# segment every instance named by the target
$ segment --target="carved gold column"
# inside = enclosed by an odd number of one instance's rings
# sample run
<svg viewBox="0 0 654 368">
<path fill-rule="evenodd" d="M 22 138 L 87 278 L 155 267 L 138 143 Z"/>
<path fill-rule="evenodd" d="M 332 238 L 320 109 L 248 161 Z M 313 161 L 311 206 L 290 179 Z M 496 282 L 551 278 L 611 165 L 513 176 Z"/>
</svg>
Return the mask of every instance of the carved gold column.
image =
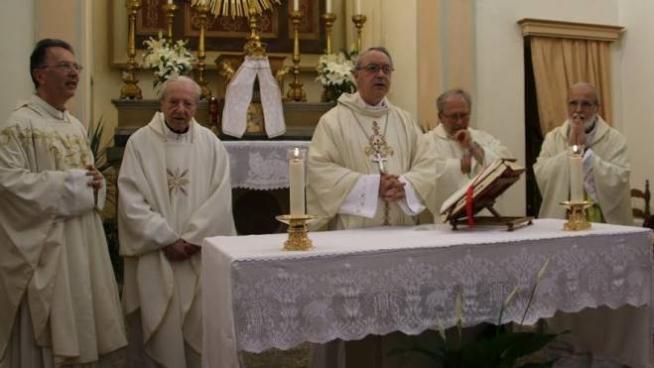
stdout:
<svg viewBox="0 0 654 368">
<path fill-rule="evenodd" d="M 247 41 L 243 49 L 245 55 L 255 58 L 262 58 L 266 57 L 266 44 L 261 42 L 259 33 L 258 28 L 258 15 L 254 7 L 250 6 L 248 9 L 248 20 L 250 31 Z"/>
<path fill-rule="evenodd" d="M 357 44 L 357 49 L 360 53 L 362 50 L 362 30 L 363 26 L 367 19 L 366 15 L 360 14 L 356 14 L 352 16 L 352 20 L 356 28 L 357 32 L 357 39 L 356 46 Z"/>
<path fill-rule="evenodd" d="M 299 65 L 300 61 L 299 40 L 299 25 L 303 15 L 302 11 L 297 10 L 290 12 L 290 16 L 293 26 L 293 32 L 294 44 L 292 61 L 294 62 L 291 70 L 293 75 L 293 80 L 289 85 L 289 90 L 287 94 L 288 99 L 293 101 L 306 102 L 306 94 L 303 88 L 303 84 L 299 80 L 300 69 Z"/>
<path fill-rule="evenodd" d="M 200 33 L 198 41 L 197 59 L 196 68 L 196 81 L 202 90 L 201 99 L 209 99 L 212 94 L 208 86 L 208 81 L 205 80 L 204 75 L 206 65 L 204 61 L 206 56 L 205 49 L 205 34 L 208 21 L 208 16 L 211 10 L 209 4 L 205 2 L 199 2 L 192 7 L 196 14 L 194 20 L 196 26 L 200 29 Z"/>
<path fill-rule="evenodd" d="M 128 48 L 127 53 L 128 59 L 127 64 L 122 77 L 124 84 L 121 88 L 120 95 L 120 99 L 142 99 L 142 92 L 139 86 L 135 73 L 138 69 L 138 64 L 135 58 L 136 54 L 135 39 L 135 32 L 136 18 L 141 7 L 141 4 L 139 0 L 126 0 L 126 6 L 128 13 Z"/>
<path fill-rule="evenodd" d="M 335 13 L 325 13 L 320 17 L 324 20 L 326 35 L 326 47 L 325 54 L 332 54 L 332 28 L 335 21 L 337 17 Z"/>
<path fill-rule="evenodd" d="M 177 6 L 173 3 L 165 3 L 162 7 L 166 15 L 167 21 L 167 36 L 172 42 L 173 38 L 173 30 L 174 14 L 177 9 Z"/>
</svg>

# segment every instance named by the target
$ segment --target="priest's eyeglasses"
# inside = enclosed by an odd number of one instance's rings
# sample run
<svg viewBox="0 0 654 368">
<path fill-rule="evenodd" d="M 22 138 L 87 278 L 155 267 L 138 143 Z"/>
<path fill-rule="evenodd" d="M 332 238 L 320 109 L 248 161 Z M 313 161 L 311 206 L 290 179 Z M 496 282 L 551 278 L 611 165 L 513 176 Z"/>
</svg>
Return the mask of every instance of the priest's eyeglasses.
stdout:
<svg viewBox="0 0 654 368">
<path fill-rule="evenodd" d="M 570 100 L 572 101 L 568 101 L 568 107 L 573 110 L 579 108 L 584 110 L 588 110 L 592 108 L 595 104 L 591 101 L 585 100 Z"/>
<path fill-rule="evenodd" d="M 453 113 L 451 114 L 441 113 L 442 117 L 446 118 L 446 119 L 451 121 L 468 120 L 470 116 L 470 113 Z"/>
<path fill-rule="evenodd" d="M 83 70 L 83 66 L 77 63 L 64 62 L 60 62 L 60 63 L 52 65 L 44 65 L 40 68 L 53 67 L 66 72 L 77 71 L 75 72 L 80 72 Z"/>
<path fill-rule="evenodd" d="M 387 64 L 383 64 L 383 65 L 371 63 L 364 66 L 358 68 L 358 69 L 362 69 L 367 71 L 368 72 L 373 74 L 377 74 L 380 70 L 385 74 L 387 75 L 391 74 L 393 70 L 394 70 L 392 66 Z"/>
</svg>

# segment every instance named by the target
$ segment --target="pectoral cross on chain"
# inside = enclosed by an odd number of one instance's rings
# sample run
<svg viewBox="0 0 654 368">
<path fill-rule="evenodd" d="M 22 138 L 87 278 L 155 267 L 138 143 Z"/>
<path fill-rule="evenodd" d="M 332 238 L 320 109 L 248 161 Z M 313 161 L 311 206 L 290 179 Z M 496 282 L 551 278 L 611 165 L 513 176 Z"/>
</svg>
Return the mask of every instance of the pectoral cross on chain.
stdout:
<svg viewBox="0 0 654 368">
<path fill-rule="evenodd" d="M 377 163 L 380 173 L 387 173 L 386 161 L 388 160 L 387 156 L 392 156 L 394 152 L 392 148 L 387 143 L 385 139 L 385 135 L 380 133 L 379 124 L 375 121 L 373 121 L 372 129 L 373 133 L 369 138 L 369 146 L 365 147 L 365 151 L 366 155 L 372 156 L 371 161 Z M 390 225 L 390 221 L 389 206 L 388 202 L 384 202 L 384 221 L 383 225 Z"/>
</svg>

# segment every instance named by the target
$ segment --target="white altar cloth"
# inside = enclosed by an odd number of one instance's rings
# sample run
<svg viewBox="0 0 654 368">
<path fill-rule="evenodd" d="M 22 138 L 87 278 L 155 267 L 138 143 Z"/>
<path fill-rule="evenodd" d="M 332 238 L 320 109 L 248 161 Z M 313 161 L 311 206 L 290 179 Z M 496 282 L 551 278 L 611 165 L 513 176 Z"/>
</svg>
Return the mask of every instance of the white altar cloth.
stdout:
<svg viewBox="0 0 654 368">
<path fill-rule="evenodd" d="M 511 232 L 496 228 L 478 228 L 453 231 L 444 225 L 427 225 L 416 227 L 390 227 L 309 233 L 316 249 L 308 252 L 285 252 L 281 250 L 286 234 L 207 238 L 204 242 L 202 276 L 204 323 L 203 367 L 238 367 L 238 351 L 260 352 L 270 348 L 288 349 L 305 341 L 322 343 L 338 338 L 346 340 L 360 339 L 369 334 L 385 334 L 398 330 L 412 335 L 440 325 L 446 328 L 456 325 L 455 302 L 459 294 L 463 300 L 464 325 L 469 326 L 484 322 L 496 323 L 501 304 L 516 285 L 521 289 L 504 313 L 503 322 L 520 322 L 537 272 L 549 258 L 549 265 L 538 286 L 525 323 L 531 325 L 539 319 L 553 316 L 556 311 L 576 312 L 586 307 L 608 306 L 614 309 L 624 305 L 649 306 L 652 282 L 651 234 L 648 229 L 594 223 L 590 231 L 562 232 L 562 220 L 541 219 L 534 221 L 534 225 Z M 634 342 L 650 344 L 651 330 L 648 336 L 634 336 Z"/>
<path fill-rule="evenodd" d="M 223 143 L 230 157 L 230 175 L 232 188 L 241 188 L 257 190 L 269 190 L 289 188 L 287 149 L 295 147 L 307 148 L 311 141 L 296 140 L 292 141 L 258 140 L 247 140 L 233 141 L 225 140 Z"/>
</svg>

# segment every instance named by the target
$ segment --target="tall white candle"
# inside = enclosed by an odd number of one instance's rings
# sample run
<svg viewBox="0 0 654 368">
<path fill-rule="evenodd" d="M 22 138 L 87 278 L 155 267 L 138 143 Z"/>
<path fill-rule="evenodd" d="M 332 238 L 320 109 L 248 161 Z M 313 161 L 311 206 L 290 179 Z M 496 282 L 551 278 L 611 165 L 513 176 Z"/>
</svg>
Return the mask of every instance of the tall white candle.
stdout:
<svg viewBox="0 0 654 368">
<path fill-rule="evenodd" d="M 362 14 L 361 7 L 361 0 L 356 0 L 355 3 L 355 14 L 360 15 L 358 14 Z"/>
<path fill-rule="evenodd" d="M 331 4 L 332 6 L 331 1 L 332 0 L 326 0 L 326 13 L 331 13 L 332 9 Z"/>
<path fill-rule="evenodd" d="M 573 154 L 569 156 L 570 180 L 570 200 L 574 202 L 578 202 L 583 201 L 583 180 L 582 159 L 581 155 L 577 154 Z"/>
<path fill-rule="evenodd" d="M 290 215 L 305 215 L 305 186 L 304 163 L 304 158 L 300 149 L 298 148 L 294 148 L 290 156 L 289 165 L 289 169 Z"/>
<path fill-rule="evenodd" d="M 293 11 L 299 11 L 299 0 L 293 0 Z"/>
</svg>

